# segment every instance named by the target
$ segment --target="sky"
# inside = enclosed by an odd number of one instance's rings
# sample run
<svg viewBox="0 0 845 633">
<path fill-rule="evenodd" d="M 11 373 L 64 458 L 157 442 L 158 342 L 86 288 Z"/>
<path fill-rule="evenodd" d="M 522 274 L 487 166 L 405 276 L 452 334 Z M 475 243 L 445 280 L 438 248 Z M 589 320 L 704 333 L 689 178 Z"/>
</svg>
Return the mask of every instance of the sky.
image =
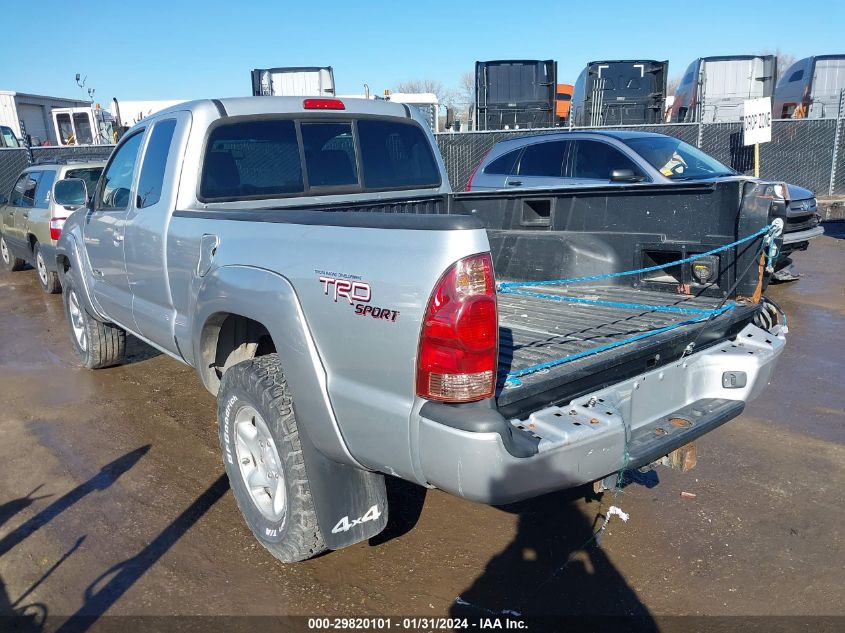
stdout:
<svg viewBox="0 0 845 633">
<path fill-rule="evenodd" d="M 75 83 L 76 72 L 87 78 L 86 87 L 95 88 L 95 100 L 106 106 L 113 99 L 186 99 L 251 95 L 250 71 L 254 68 L 281 66 L 333 66 L 338 94 L 361 93 L 365 82 L 377 94 L 403 81 L 421 79 L 440 80 L 446 88 L 457 88 L 462 74 L 473 70 L 476 59 L 556 59 L 559 83 L 573 83 L 588 61 L 608 59 L 669 59 L 669 78 L 678 77 L 695 57 L 780 50 L 797 58 L 826 53 L 844 53 L 845 2 L 828 0 L 741 2 L 671 0 L 667 2 L 569 2 L 477 0 L 471 3 L 449 2 L 319 1 L 297 2 L 261 0 L 234 2 L 179 0 L 149 0 L 92 5 L 82 13 L 75 1 L 25 0 L 31 13 L 19 27 L 6 29 L 0 39 L 0 89 L 64 97 L 81 97 L 85 94 Z"/>
</svg>

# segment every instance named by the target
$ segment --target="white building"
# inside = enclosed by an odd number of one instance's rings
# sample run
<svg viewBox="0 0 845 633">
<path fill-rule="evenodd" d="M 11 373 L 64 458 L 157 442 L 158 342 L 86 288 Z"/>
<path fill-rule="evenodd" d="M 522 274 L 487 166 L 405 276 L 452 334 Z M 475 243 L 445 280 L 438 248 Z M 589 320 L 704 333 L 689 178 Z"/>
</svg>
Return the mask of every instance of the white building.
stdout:
<svg viewBox="0 0 845 633">
<path fill-rule="evenodd" d="M 23 139 L 25 133 L 30 136 L 32 145 L 38 145 L 45 144 L 54 145 L 58 143 L 51 115 L 53 108 L 90 107 L 90 102 L 78 99 L 45 96 L 4 90 L 0 90 L 0 125 L 5 125 L 12 128 L 18 138 Z"/>
</svg>

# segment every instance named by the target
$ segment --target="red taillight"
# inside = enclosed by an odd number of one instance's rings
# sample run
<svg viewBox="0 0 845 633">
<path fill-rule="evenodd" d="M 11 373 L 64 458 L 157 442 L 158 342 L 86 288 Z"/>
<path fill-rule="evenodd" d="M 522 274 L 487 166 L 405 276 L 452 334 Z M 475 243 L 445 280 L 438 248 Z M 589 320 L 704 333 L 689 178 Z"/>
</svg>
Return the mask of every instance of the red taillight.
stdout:
<svg viewBox="0 0 845 633">
<path fill-rule="evenodd" d="M 467 182 L 466 191 L 472 191 L 472 184 L 473 180 L 482 164 L 492 150 L 492 148 L 486 152 L 479 161 L 478 163 L 471 173 L 469 178 Z"/>
<path fill-rule="evenodd" d="M 49 228 L 50 236 L 51 240 L 58 240 L 61 234 L 66 218 L 51 218 L 49 222 Z"/>
<path fill-rule="evenodd" d="M 470 402 L 492 397 L 495 391 L 498 350 L 498 321 L 492 261 L 489 253 L 471 256 L 457 262 L 446 271 L 437 284 L 428 305 L 422 327 L 418 357 L 417 380 L 417 395 L 427 399 L 454 402 Z"/>
<path fill-rule="evenodd" d="M 303 100 L 303 105 L 304 109 L 327 110 L 345 110 L 345 105 L 341 100 L 328 98 L 311 98 Z"/>
</svg>

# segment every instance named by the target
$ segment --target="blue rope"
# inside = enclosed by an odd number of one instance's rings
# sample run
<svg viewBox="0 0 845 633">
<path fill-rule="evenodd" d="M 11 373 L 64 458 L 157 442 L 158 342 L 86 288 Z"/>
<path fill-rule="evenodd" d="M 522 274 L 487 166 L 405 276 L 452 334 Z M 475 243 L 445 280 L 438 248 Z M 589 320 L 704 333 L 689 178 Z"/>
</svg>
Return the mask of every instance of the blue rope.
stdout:
<svg viewBox="0 0 845 633">
<path fill-rule="evenodd" d="M 567 363 L 591 355 L 606 351 L 688 325 L 706 320 L 733 309 L 736 304 L 732 302 L 715 309 L 687 308 L 669 305 L 664 306 L 630 303 L 555 295 L 523 290 L 512 290 L 512 288 L 519 288 L 567 284 L 608 279 L 649 272 L 694 261 L 698 259 L 725 251 L 765 235 L 769 243 L 768 258 L 773 259 L 775 252 L 774 242 L 771 238 L 775 227 L 770 224 L 749 235 L 723 246 L 670 263 L 626 271 L 574 278 L 543 281 L 509 282 L 496 284 L 498 292 L 558 301 L 649 311 L 700 315 L 695 318 L 641 333 L 637 335 L 557 359 L 508 373 L 506 379 L 506 384 L 517 385 L 521 384 L 520 377 Z"/>
<path fill-rule="evenodd" d="M 714 314 L 716 310 L 702 308 L 682 307 L 675 305 L 657 305 L 630 303 L 596 299 L 592 299 L 550 294 L 521 290 L 504 289 L 500 294 L 510 294 L 556 301 L 568 302 L 580 304 L 604 306 L 627 309 L 684 314 L 693 314 L 707 316 Z M 735 304 L 730 303 L 728 309 L 734 308 Z"/>
<path fill-rule="evenodd" d="M 591 355 L 617 348 L 623 345 L 645 339 L 678 328 L 707 320 L 709 316 L 687 320 L 646 332 L 618 341 L 613 342 L 561 358 L 531 366 L 507 374 L 506 384 L 517 385 L 522 384 L 519 378 L 523 376 L 554 367 Z M 726 312 L 735 306 L 731 305 L 712 311 L 714 315 Z"/>
<path fill-rule="evenodd" d="M 631 275 L 645 273 L 691 262 L 701 258 L 722 252 L 743 244 L 763 235 L 768 235 L 774 226 L 767 225 L 754 233 L 726 245 L 670 263 L 626 271 L 574 278 L 540 281 L 532 281 L 505 282 L 497 284 L 497 289 L 501 291 L 509 288 L 518 287 L 537 286 L 558 285 L 615 278 Z"/>
</svg>

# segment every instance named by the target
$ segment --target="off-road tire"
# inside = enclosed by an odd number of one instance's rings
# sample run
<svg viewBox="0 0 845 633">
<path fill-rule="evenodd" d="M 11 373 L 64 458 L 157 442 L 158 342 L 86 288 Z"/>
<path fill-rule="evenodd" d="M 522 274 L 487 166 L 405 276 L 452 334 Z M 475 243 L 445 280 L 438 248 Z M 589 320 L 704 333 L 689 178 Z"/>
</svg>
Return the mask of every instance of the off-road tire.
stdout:
<svg viewBox="0 0 845 633">
<path fill-rule="evenodd" d="M 40 285 L 45 293 L 52 294 L 58 294 L 61 290 L 61 285 L 57 271 L 51 271 L 46 268 L 46 262 L 43 258 L 43 254 L 40 245 L 36 242 L 33 251 L 36 271 Z"/>
<path fill-rule="evenodd" d="M 217 399 L 219 436 L 224 464 L 234 496 L 248 526 L 260 543 L 275 557 L 284 562 L 302 561 L 315 556 L 326 550 L 318 524 L 305 464 L 291 396 L 279 362 L 278 355 L 274 353 L 238 363 L 227 370 L 223 376 Z M 262 514 L 247 488 L 238 459 L 236 447 L 236 416 L 245 407 L 251 407 L 262 417 L 270 434 L 280 459 L 286 494 L 285 512 L 280 520 L 272 521 Z"/>
<path fill-rule="evenodd" d="M 25 260 L 14 256 L 9 249 L 4 237 L 0 234 L 0 242 L 3 242 L 0 246 L 0 252 L 2 252 L 2 256 L 0 256 L 0 262 L 5 270 L 12 272 L 22 270 L 26 264 Z"/>
<path fill-rule="evenodd" d="M 66 275 L 63 291 L 63 299 L 65 314 L 74 351 L 84 367 L 94 369 L 109 367 L 120 363 L 124 359 L 126 344 L 126 332 L 121 328 L 113 324 L 102 322 L 89 313 L 82 299 L 76 290 L 70 277 Z M 80 336 L 84 334 L 84 343 Z"/>
</svg>

